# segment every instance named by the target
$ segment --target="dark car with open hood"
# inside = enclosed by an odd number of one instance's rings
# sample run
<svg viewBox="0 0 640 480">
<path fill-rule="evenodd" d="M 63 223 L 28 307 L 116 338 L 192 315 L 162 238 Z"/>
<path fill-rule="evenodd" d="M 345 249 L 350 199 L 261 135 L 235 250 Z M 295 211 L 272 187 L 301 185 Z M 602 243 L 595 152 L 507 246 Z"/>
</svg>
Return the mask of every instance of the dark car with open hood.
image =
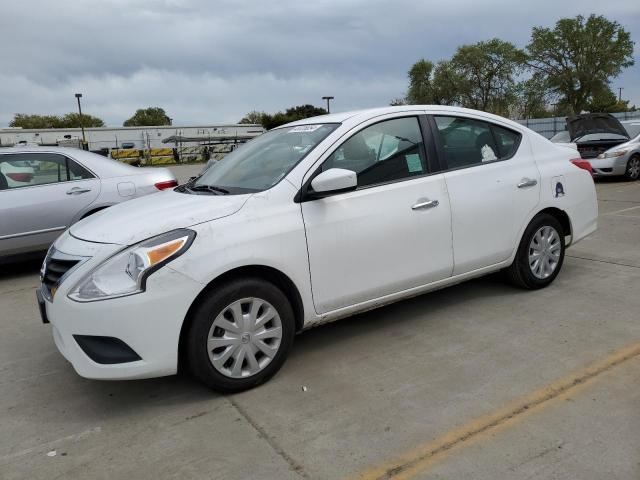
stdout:
<svg viewBox="0 0 640 480">
<path fill-rule="evenodd" d="M 607 113 L 586 113 L 567 118 L 567 130 L 559 133 L 552 137 L 551 141 L 558 143 L 575 143 L 580 156 L 585 159 L 590 159 L 595 158 L 602 153 L 611 148 L 629 140 L 629 136 L 627 131 L 617 118 Z"/>
</svg>

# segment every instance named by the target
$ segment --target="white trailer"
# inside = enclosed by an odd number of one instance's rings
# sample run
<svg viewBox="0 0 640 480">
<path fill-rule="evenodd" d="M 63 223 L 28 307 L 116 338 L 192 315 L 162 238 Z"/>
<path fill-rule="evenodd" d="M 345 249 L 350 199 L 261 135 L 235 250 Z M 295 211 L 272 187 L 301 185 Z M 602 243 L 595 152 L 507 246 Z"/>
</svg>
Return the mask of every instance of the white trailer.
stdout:
<svg viewBox="0 0 640 480">
<path fill-rule="evenodd" d="M 217 125 L 177 126 L 133 127 L 105 127 L 85 128 L 85 137 L 90 151 L 110 151 L 114 149 L 144 149 L 198 145 L 213 145 L 221 143 L 242 143 L 265 132 L 264 128 L 260 125 L 250 124 L 221 124 Z M 68 145 L 78 143 L 82 138 L 82 132 L 80 128 L 61 129 L 38 129 L 4 128 L 0 130 L 0 147 L 19 145 L 43 145 L 50 146 L 64 144 Z M 174 140 L 168 144 L 162 141 L 170 138 Z"/>
</svg>

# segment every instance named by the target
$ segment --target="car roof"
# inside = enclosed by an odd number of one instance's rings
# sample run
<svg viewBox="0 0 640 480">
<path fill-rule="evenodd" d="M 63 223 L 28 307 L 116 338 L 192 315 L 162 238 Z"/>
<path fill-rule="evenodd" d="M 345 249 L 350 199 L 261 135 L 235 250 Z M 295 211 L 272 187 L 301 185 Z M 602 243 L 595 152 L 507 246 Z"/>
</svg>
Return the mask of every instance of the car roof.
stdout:
<svg viewBox="0 0 640 480">
<path fill-rule="evenodd" d="M 16 146 L 0 148 L 0 155 L 5 154 L 28 153 L 55 153 L 65 155 L 79 162 L 98 176 L 98 177 L 105 178 L 143 173 L 140 169 L 111 159 L 95 153 L 75 148 L 50 146 Z"/>
<path fill-rule="evenodd" d="M 278 128 L 317 123 L 344 123 L 348 121 L 352 121 L 358 123 L 377 116 L 395 113 L 423 111 L 426 113 L 446 113 L 479 116 L 485 117 L 488 120 L 495 121 L 507 124 L 512 128 L 519 130 L 525 129 L 521 124 L 497 115 L 477 110 L 454 106 L 434 105 L 402 105 L 400 106 L 391 106 L 335 113 L 311 117 L 286 124 Z"/>
</svg>

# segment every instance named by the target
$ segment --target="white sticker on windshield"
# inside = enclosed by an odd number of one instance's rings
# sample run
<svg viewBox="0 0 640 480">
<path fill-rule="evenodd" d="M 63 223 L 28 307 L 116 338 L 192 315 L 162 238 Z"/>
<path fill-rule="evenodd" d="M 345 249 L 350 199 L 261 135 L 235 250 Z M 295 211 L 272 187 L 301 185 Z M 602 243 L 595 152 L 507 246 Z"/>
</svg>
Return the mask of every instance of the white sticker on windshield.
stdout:
<svg viewBox="0 0 640 480">
<path fill-rule="evenodd" d="M 308 133 L 312 132 L 316 130 L 322 126 L 321 124 L 317 124 L 313 125 L 303 125 L 297 126 L 288 131 L 288 133 Z"/>
</svg>

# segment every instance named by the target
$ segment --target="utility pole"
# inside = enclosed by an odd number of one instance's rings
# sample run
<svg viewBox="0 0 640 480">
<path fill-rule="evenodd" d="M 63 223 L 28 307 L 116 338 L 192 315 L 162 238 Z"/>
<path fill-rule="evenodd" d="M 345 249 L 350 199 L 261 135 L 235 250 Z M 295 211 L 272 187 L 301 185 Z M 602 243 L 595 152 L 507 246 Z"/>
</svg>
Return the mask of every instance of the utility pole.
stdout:
<svg viewBox="0 0 640 480">
<path fill-rule="evenodd" d="M 330 100 L 334 99 L 334 97 L 332 96 L 323 96 L 322 99 L 325 100 L 326 100 L 327 106 L 326 111 L 327 109 L 327 113 L 330 113 Z"/>
<path fill-rule="evenodd" d="M 83 123 L 83 119 L 82 115 L 80 98 L 82 97 L 82 93 L 76 93 L 75 96 L 77 100 L 79 113 L 80 127 L 81 125 L 83 144 L 83 150 L 85 147 L 86 143 L 85 132 Z"/>
</svg>

